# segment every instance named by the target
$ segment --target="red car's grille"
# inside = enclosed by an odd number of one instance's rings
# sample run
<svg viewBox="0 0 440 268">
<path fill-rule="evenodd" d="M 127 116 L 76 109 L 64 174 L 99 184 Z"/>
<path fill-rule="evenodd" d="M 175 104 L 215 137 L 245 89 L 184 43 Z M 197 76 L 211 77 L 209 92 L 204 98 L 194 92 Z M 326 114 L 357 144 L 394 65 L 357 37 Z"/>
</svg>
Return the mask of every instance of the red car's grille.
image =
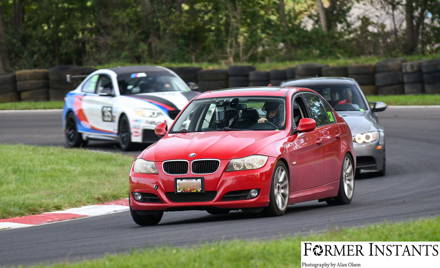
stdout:
<svg viewBox="0 0 440 268">
<path fill-rule="evenodd" d="M 216 191 L 206 191 L 208 192 L 200 193 L 193 193 L 177 194 L 173 192 L 167 192 L 166 195 L 169 200 L 173 202 L 207 202 L 213 200 L 217 193 Z"/>
<path fill-rule="evenodd" d="M 218 168 L 220 163 L 219 160 L 196 160 L 192 162 L 192 172 L 195 174 L 203 174 L 214 173 Z"/>
<path fill-rule="evenodd" d="M 163 163 L 163 168 L 166 173 L 171 174 L 184 174 L 188 173 L 188 163 L 187 161 L 179 160 L 175 160 L 173 161 L 167 161 Z"/>
</svg>

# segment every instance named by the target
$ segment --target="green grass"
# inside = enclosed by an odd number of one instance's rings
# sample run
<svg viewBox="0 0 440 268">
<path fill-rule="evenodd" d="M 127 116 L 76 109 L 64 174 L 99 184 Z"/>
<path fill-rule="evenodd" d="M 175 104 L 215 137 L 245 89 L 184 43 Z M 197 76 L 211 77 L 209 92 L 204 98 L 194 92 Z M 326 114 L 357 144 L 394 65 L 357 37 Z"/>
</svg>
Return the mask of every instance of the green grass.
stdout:
<svg viewBox="0 0 440 268">
<path fill-rule="evenodd" d="M 26 110 L 45 109 L 62 109 L 65 102 L 61 101 L 42 101 L 40 102 L 14 102 L 0 103 L 0 110 Z"/>
<path fill-rule="evenodd" d="M 316 63 L 327 64 L 333 66 L 342 66 L 356 64 L 373 64 L 390 57 L 366 56 L 359 56 L 361 57 L 339 58 L 330 58 L 308 59 L 291 61 L 271 62 L 256 62 L 258 63 L 240 62 L 234 63 L 234 65 L 251 65 L 256 66 L 257 70 L 264 70 L 283 69 L 305 63 Z M 232 64 L 227 64 L 224 62 L 207 62 L 185 63 L 166 62 L 150 63 L 140 63 L 118 62 L 111 62 L 106 64 L 95 66 L 95 68 L 109 68 L 119 66 L 123 66 L 148 64 L 159 65 L 169 67 L 179 67 L 188 66 L 201 67 L 204 69 L 225 69 Z M 438 54 L 422 55 L 400 56 L 404 59 L 408 61 L 425 60 L 429 59 L 440 58 L 440 53 L 436 53 Z"/>
<path fill-rule="evenodd" d="M 425 94 L 421 95 L 371 95 L 367 96 L 368 101 L 372 102 L 381 101 L 386 103 L 389 105 L 440 105 L 440 94 L 434 95 L 436 94 Z"/>
<path fill-rule="evenodd" d="M 336 230 L 332 230 L 321 234 L 313 234 L 306 236 L 289 237 L 276 240 L 262 241 L 235 241 L 211 243 L 200 246 L 178 248 L 174 247 L 166 247 L 135 251 L 128 254 L 111 255 L 98 259 L 70 264 L 66 263 L 57 264 L 51 267 L 136 267 L 235 267 L 300 267 L 300 241 L 440 241 L 440 217 L 430 219 L 426 219 L 403 223 L 387 223 L 365 227 Z"/>
<path fill-rule="evenodd" d="M 16 216 L 32 214 L 62 209 L 100 202 L 110 201 L 127 197 L 128 187 L 128 175 L 132 157 L 116 154 L 79 149 L 68 149 L 52 147 L 44 147 L 20 145 L 0 145 L 0 218 L 6 218 Z"/>
</svg>

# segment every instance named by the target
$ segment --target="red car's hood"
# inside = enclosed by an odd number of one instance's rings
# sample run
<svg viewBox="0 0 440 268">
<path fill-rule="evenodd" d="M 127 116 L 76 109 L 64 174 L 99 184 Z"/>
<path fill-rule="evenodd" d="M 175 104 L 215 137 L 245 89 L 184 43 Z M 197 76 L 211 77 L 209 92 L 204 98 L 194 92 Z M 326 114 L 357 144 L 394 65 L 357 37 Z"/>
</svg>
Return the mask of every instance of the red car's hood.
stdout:
<svg viewBox="0 0 440 268">
<path fill-rule="evenodd" d="M 202 132 L 186 133 L 170 134 L 164 137 L 157 142 L 146 149 L 141 156 L 144 159 L 152 161 L 163 161 L 173 159 L 196 159 L 205 158 L 224 159 L 224 160 L 243 157 L 255 154 L 262 154 L 274 156 L 279 153 L 280 149 L 276 142 L 287 136 L 284 131 L 233 131 L 225 132 Z M 192 153 L 196 153 L 196 157 L 190 158 L 188 155 Z"/>
</svg>

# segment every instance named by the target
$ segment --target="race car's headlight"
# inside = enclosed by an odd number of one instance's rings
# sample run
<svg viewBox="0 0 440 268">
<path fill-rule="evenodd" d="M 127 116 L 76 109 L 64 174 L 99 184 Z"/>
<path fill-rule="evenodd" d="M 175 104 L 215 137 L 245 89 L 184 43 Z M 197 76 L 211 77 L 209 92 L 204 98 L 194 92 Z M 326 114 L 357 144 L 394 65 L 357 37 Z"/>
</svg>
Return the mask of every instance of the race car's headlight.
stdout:
<svg viewBox="0 0 440 268">
<path fill-rule="evenodd" d="M 263 167 L 266 163 L 268 158 L 267 156 L 259 155 L 254 155 L 246 157 L 237 159 L 232 159 L 229 163 L 227 168 L 226 171 L 233 171 L 246 170 L 257 169 Z"/>
<path fill-rule="evenodd" d="M 353 137 L 353 142 L 360 144 L 367 143 L 372 143 L 377 141 L 379 137 L 379 132 L 375 131 L 371 132 L 362 133 L 358 134 Z"/>
<path fill-rule="evenodd" d="M 135 173 L 152 174 L 156 174 L 158 173 L 154 162 L 141 159 L 137 159 L 134 164 L 134 165 L 133 169 Z"/>
<path fill-rule="evenodd" d="M 154 118 L 158 117 L 162 115 L 162 112 L 158 111 L 159 110 L 147 109 L 136 109 L 135 111 L 136 115 L 143 117 Z"/>
</svg>

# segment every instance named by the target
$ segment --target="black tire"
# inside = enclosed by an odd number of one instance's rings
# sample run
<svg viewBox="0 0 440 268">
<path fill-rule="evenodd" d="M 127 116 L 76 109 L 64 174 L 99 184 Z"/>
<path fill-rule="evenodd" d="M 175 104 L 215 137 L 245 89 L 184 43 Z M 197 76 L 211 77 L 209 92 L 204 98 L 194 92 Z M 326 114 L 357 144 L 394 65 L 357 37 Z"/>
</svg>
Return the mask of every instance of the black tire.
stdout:
<svg viewBox="0 0 440 268">
<path fill-rule="evenodd" d="M 119 120 L 118 126 L 118 130 L 119 142 L 120 148 L 124 151 L 130 151 L 134 149 L 135 145 L 131 141 L 131 130 L 129 121 L 125 114 L 122 114 Z"/>
<path fill-rule="evenodd" d="M 230 211 L 229 209 L 225 209 L 217 208 L 211 207 L 213 208 L 207 208 L 206 210 L 209 214 L 214 215 L 224 215 L 229 213 Z"/>
<path fill-rule="evenodd" d="M 95 68 L 83 67 L 76 66 L 70 65 L 64 65 L 60 66 L 57 66 L 53 67 L 48 70 L 49 74 L 49 80 L 67 81 L 66 80 L 66 76 L 67 74 L 74 75 L 87 75 L 95 71 L 96 70 Z M 85 78 L 84 76 L 81 80 Z"/>
<path fill-rule="evenodd" d="M 276 164 L 272 177 L 270 191 L 270 201 L 268 206 L 264 208 L 263 213 L 264 215 L 269 216 L 280 216 L 286 213 L 287 209 L 286 205 L 285 208 L 281 208 L 277 205 L 276 196 L 276 191 L 277 187 L 275 184 L 278 169 L 282 169 L 286 172 L 287 178 L 287 200 L 290 195 L 290 180 L 289 171 L 284 162 L 280 161 Z"/>
<path fill-rule="evenodd" d="M 436 73 L 423 74 L 423 78 L 424 84 L 433 84 L 440 83 L 440 72 L 434 72 Z"/>
<path fill-rule="evenodd" d="M 0 94 L 5 93 L 13 92 L 17 92 L 15 83 L 13 84 L 0 84 Z"/>
<path fill-rule="evenodd" d="M 219 69 L 215 69 L 217 70 L 202 70 L 198 72 L 198 81 L 220 81 L 222 80 L 227 81 L 228 79 L 228 72 L 225 70 Z"/>
<path fill-rule="evenodd" d="M 254 81 L 250 80 L 249 82 L 249 86 L 269 86 L 267 85 L 271 83 L 270 82 L 269 80 L 261 81 Z"/>
<path fill-rule="evenodd" d="M 271 80 L 270 83 L 271 86 L 280 86 L 280 84 L 284 81 L 286 80 Z"/>
<path fill-rule="evenodd" d="M 249 85 L 249 81 L 248 76 L 230 76 L 229 79 L 229 87 L 247 87 Z"/>
<path fill-rule="evenodd" d="M 360 85 L 360 87 L 362 91 L 365 95 L 376 95 L 377 93 L 377 89 L 375 85 Z"/>
<path fill-rule="evenodd" d="M 288 68 L 287 67 L 286 72 L 287 79 L 295 79 L 296 77 L 296 67 L 290 67 L 292 68 Z"/>
<path fill-rule="evenodd" d="M 0 92 L 0 103 L 9 102 L 14 102 L 19 101 L 19 96 L 17 92 L 4 92 L 6 93 Z"/>
<path fill-rule="evenodd" d="M 323 67 L 322 70 L 322 76 L 327 77 L 346 77 L 348 74 L 347 67 L 345 66 L 330 66 L 328 67 Z"/>
<path fill-rule="evenodd" d="M 16 81 L 16 77 L 15 73 L 8 73 L 4 74 L 0 74 L 0 84 L 3 84 L 14 85 L 14 89 L 15 87 Z"/>
<path fill-rule="evenodd" d="M 404 87 L 403 83 L 398 85 L 385 86 L 377 87 L 378 94 L 381 95 L 394 95 L 403 94 L 404 92 Z"/>
<path fill-rule="evenodd" d="M 233 66 L 229 66 L 228 71 L 229 76 L 248 76 L 251 71 L 255 71 L 255 67 L 254 66 L 246 65 L 241 66 L 235 65 L 236 66 L 232 65 Z"/>
<path fill-rule="evenodd" d="M 399 58 L 394 58 L 396 59 L 388 59 L 380 62 L 376 64 L 376 71 L 377 73 L 392 72 L 401 72 L 402 64 L 405 61 Z"/>
<path fill-rule="evenodd" d="M 394 85 L 403 83 L 403 79 L 402 74 L 401 72 L 387 72 L 385 73 L 377 73 L 375 76 L 375 82 L 376 86 L 383 86 Z"/>
<path fill-rule="evenodd" d="M 270 79 L 270 72 L 264 71 L 253 71 L 249 73 L 249 80 L 252 81 L 269 81 Z"/>
<path fill-rule="evenodd" d="M 351 77 L 351 75 L 364 74 L 374 75 L 376 71 L 375 65 L 370 65 L 367 64 L 363 65 L 355 65 L 349 66 L 347 67 L 348 73 Z"/>
<path fill-rule="evenodd" d="M 421 68 L 424 73 L 439 72 L 440 72 L 440 59 L 435 59 L 431 60 L 423 61 L 421 64 Z"/>
<path fill-rule="evenodd" d="M 66 147 L 73 148 L 77 147 L 81 147 L 84 143 L 84 141 L 82 138 L 82 134 L 77 131 L 76 118 L 73 112 L 69 112 L 66 117 L 65 128 L 64 132 L 65 134 Z"/>
<path fill-rule="evenodd" d="M 308 63 L 306 64 L 301 64 L 296 67 L 296 76 L 310 76 L 308 77 L 321 76 L 322 74 L 322 68 L 326 67 L 327 65 L 320 64 L 314 63 Z"/>
<path fill-rule="evenodd" d="M 422 82 L 423 80 L 423 76 L 421 72 L 413 72 L 411 73 L 403 73 L 403 79 L 404 83 L 415 83 Z"/>
<path fill-rule="evenodd" d="M 48 80 L 48 70 L 46 69 L 31 69 L 29 70 L 20 70 L 16 72 L 16 80 L 19 81 L 38 80 Z"/>
<path fill-rule="evenodd" d="M 197 83 L 198 81 L 198 72 L 203 69 L 199 67 L 179 67 L 171 69 L 186 82 L 193 82 Z"/>
<path fill-rule="evenodd" d="M 386 174 L 386 157 L 384 153 L 384 157 L 383 162 L 384 163 L 382 169 L 375 173 L 375 175 L 379 177 L 387 175 Z"/>
<path fill-rule="evenodd" d="M 374 75 L 364 74 L 359 74 L 355 75 L 350 75 L 350 78 L 352 78 L 360 85 L 374 85 L 375 83 L 375 79 Z"/>
<path fill-rule="evenodd" d="M 24 91 L 20 92 L 20 99 L 23 101 L 45 101 L 49 100 L 49 94 L 48 89 L 35 89 L 37 90 Z"/>
<path fill-rule="evenodd" d="M 49 81 L 47 80 L 29 80 L 25 81 L 17 81 L 17 91 L 27 91 L 41 89 L 49 88 Z"/>
<path fill-rule="evenodd" d="M 343 163 L 341 170 L 340 180 L 339 185 L 338 194 L 336 197 L 325 200 L 329 205 L 342 205 L 351 203 L 352 200 L 354 195 L 355 185 L 355 175 L 357 171 L 355 169 L 354 171 L 354 166 L 352 157 L 348 154 L 346 154 L 344 158 Z M 345 181 L 344 176 L 346 176 L 346 173 L 344 169 L 345 167 L 344 162 L 348 160 L 347 159 L 351 162 L 351 167 L 352 171 L 351 175 L 353 176 L 352 181 L 353 183 L 352 188 L 352 192 L 351 196 L 347 196 L 347 192 L 344 181 Z"/>
<path fill-rule="evenodd" d="M 421 61 L 413 61 L 415 62 L 410 62 L 402 63 L 402 72 L 405 73 L 409 73 L 420 72 L 421 70 Z"/>
<path fill-rule="evenodd" d="M 64 98 L 66 95 L 68 91 L 64 90 L 56 89 L 49 89 L 49 99 L 52 100 L 64 100 Z"/>
<path fill-rule="evenodd" d="M 440 92 L 440 81 L 439 83 L 431 84 L 426 84 L 424 85 L 425 93 L 430 94 L 439 94 Z"/>
<path fill-rule="evenodd" d="M 163 211 L 138 211 L 132 210 L 130 207 L 130 211 L 133 221 L 137 224 L 141 226 L 149 226 L 156 225 L 159 223 L 163 216 Z"/>
<path fill-rule="evenodd" d="M 286 70 L 271 70 L 270 73 L 270 80 L 273 81 L 271 80 L 278 81 L 276 80 L 283 81 L 287 79 L 287 77 Z"/>
<path fill-rule="evenodd" d="M 404 93 L 407 94 L 420 94 L 424 92 L 424 84 L 422 83 L 408 83 L 404 84 Z"/>
<path fill-rule="evenodd" d="M 204 81 L 199 81 L 199 85 L 198 83 L 199 89 L 201 91 L 207 91 L 223 89 L 228 88 L 228 80 L 216 81 L 208 81 L 202 80 Z"/>
</svg>

